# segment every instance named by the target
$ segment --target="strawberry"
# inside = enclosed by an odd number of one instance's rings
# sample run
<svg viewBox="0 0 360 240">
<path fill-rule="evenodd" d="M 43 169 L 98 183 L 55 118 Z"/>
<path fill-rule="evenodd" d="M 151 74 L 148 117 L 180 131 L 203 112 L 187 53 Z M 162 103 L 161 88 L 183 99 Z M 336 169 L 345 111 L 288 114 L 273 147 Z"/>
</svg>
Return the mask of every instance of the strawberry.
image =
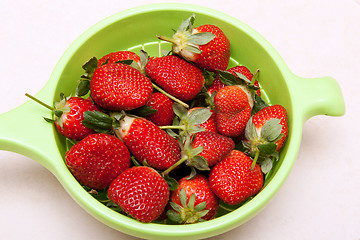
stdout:
<svg viewBox="0 0 360 240">
<path fill-rule="evenodd" d="M 251 158 L 242 152 L 234 149 L 230 154 L 212 168 L 209 177 L 209 184 L 213 192 L 222 200 L 226 203 L 232 205 L 240 204 L 260 191 L 263 185 L 263 175 L 259 166 L 257 163 L 252 171 L 251 168 L 252 162 Z"/>
<path fill-rule="evenodd" d="M 53 122 L 58 132 L 67 138 L 71 140 L 79 141 L 90 134 L 96 133 L 92 129 L 85 127 L 82 123 L 84 118 L 83 113 L 87 111 L 101 111 L 90 99 L 86 99 L 78 97 L 74 97 L 66 98 L 61 94 L 60 98 L 62 99 L 58 102 L 56 102 L 54 108 L 44 103 L 29 94 L 25 94 L 30 98 L 53 111 L 53 119 L 44 118 L 49 122 Z"/>
<path fill-rule="evenodd" d="M 251 116 L 254 105 L 256 105 L 256 110 L 260 105 L 261 100 L 259 88 L 251 81 L 254 81 L 258 85 L 256 78 L 258 71 L 256 71 L 255 77 L 245 66 L 237 66 L 224 71 L 219 71 L 219 76 L 215 78 L 211 86 L 208 87 L 207 92 L 210 97 L 205 98 L 208 104 L 215 109 L 216 115 L 216 119 L 217 131 L 222 134 L 237 139 L 242 138 L 245 128 L 247 122 Z M 255 93 L 255 89 L 257 91 L 258 97 Z"/>
<path fill-rule="evenodd" d="M 214 165 L 220 161 L 230 153 L 234 149 L 235 145 L 234 141 L 232 139 L 217 133 L 206 131 L 197 132 L 191 136 L 188 134 L 179 137 L 179 141 L 181 142 L 181 159 L 174 164 L 163 172 L 163 176 L 166 176 L 174 169 L 184 163 L 191 169 L 190 178 L 194 177 L 196 174 L 196 169 L 203 171 L 210 170 L 210 167 Z"/>
<path fill-rule="evenodd" d="M 206 131 L 195 133 L 195 137 L 193 141 L 193 148 L 196 148 L 200 146 L 204 147 L 203 151 L 200 153 L 198 155 L 206 159 L 209 167 L 214 165 L 225 157 L 234 149 L 235 145 L 234 141 L 232 139 L 217 133 Z"/>
<path fill-rule="evenodd" d="M 217 132 L 216 125 L 215 115 L 215 111 L 211 109 L 210 108 L 211 116 L 205 122 L 198 125 L 199 126 L 203 128 L 207 131 L 213 132 Z M 190 113 L 196 109 L 200 109 L 204 107 L 194 107 L 188 110 L 189 115 Z"/>
<path fill-rule="evenodd" d="M 200 67 L 209 71 L 224 70 L 227 68 L 230 57 L 230 42 L 222 30 L 217 26 L 209 24 L 200 26 L 193 28 L 193 24 L 195 19 L 195 15 L 193 15 L 183 22 L 175 33 L 171 38 L 162 36 L 158 36 L 158 38 L 172 43 L 172 49 L 173 53 L 178 54 L 187 60 L 195 63 Z"/>
<path fill-rule="evenodd" d="M 115 179 L 110 186 L 107 193 L 110 201 L 120 206 L 122 210 L 140 222 L 148 223 L 153 221 L 159 217 L 165 208 L 168 202 L 170 193 L 169 188 L 166 182 L 157 171 L 149 167 L 143 166 L 136 166 L 138 167 L 133 167 L 126 170 Z"/>
<path fill-rule="evenodd" d="M 99 59 L 98 60 L 98 67 L 100 67 L 102 65 L 109 63 L 115 63 L 119 61 L 128 60 L 133 60 L 140 65 L 141 65 L 140 58 L 136 53 L 129 51 L 115 51 L 117 52 L 112 52 L 108 54 Z"/>
<path fill-rule="evenodd" d="M 247 122 L 251 116 L 251 112 L 254 102 L 252 97 L 248 90 L 244 87 L 240 85 L 231 85 L 223 88 L 218 91 L 215 96 L 214 101 L 216 116 L 217 131 L 221 134 L 231 137 L 238 137 L 243 135 Z"/>
<path fill-rule="evenodd" d="M 287 111 L 283 106 L 279 105 L 272 105 L 274 106 L 269 106 L 262 109 L 255 114 L 254 114 L 252 118 L 252 122 L 256 128 L 256 132 L 261 134 L 258 139 L 265 140 L 267 142 L 271 142 L 271 139 L 265 139 L 268 137 L 272 137 L 277 140 L 273 143 L 275 143 L 277 147 L 276 147 L 275 151 L 280 151 L 287 137 L 288 133 L 288 128 Z M 278 119 L 278 126 L 280 133 L 275 134 L 278 136 L 269 136 L 265 133 L 270 129 L 265 129 L 264 125 L 268 123 L 272 119 Z M 253 140 L 252 138 L 247 140 Z M 269 126 L 270 128 L 273 126 Z"/>
<path fill-rule="evenodd" d="M 78 141 L 91 134 L 95 132 L 94 131 L 86 127 L 82 124 L 82 120 L 84 119 L 83 114 L 86 111 L 99 111 L 99 108 L 89 99 L 85 99 L 78 97 L 71 97 L 68 99 L 65 98 L 58 103 L 54 104 L 58 111 L 62 111 L 61 117 L 54 115 L 55 125 L 57 130 L 63 135 L 72 140 Z"/>
<path fill-rule="evenodd" d="M 198 173 L 194 178 L 190 179 L 189 180 L 187 176 L 179 180 L 178 187 L 176 190 L 171 192 L 170 204 L 174 210 L 168 210 L 167 214 L 170 219 L 176 222 L 183 224 L 187 224 L 206 221 L 207 220 L 213 219 L 217 212 L 219 203 L 218 199 L 215 195 L 211 190 L 208 181 L 206 177 Z"/>
<path fill-rule="evenodd" d="M 201 70 L 194 65 L 177 56 L 173 55 L 169 55 L 167 56 L 150 58 L 149 62 L 146 64 L 145 69 L 146 73 L 149 77 L 168 93 L 177 98 L 183 101 L 188 101 L 193 99 L 201 90 L 204 84 L 205 80 Z"/>
<path fill-rule="evenodd" d="M 175 114 L 172 107 L 173 103 L 173 101 L 168 97 L 162 93 L 158 92 L 154 92 L 151 96 L 149 100 L 145 105 L 156 111 L 156 112 L 145 117 L 147 119 L 159 126 L 170 125 L 171 125 L 173 120 L 175 116 Z"/>
<path fill-rule="evenodd" d="M 70 150 L 66 152 L 65 159 L 67 166 L 76 179 L 82 184 L 90 188 L 97 189 L 103 189 L 109 186 L 116 177 L 126 169 L 130 167 L 130 154 L 124 143 L 114 136 L 102 133 L 95 133 L 86 137 L 71 147 Z"/>
<path fill-rule="evenodd" d="M 168 175 L 170 171 L 171 171 L 185 162 L 186 165 L 190 167 L 192 171 L 191 176 L 196 174 L 195 168 L 199 170 L 210 170 L 208 165 L 209 165 L 207 160 L 205 157 L 213 158 L 220 157 L 221 154 L 216 155 L 216 149 L 210 156 L 211 150 L 205 151 L 206 155 L 202 156 L 200 154 L 204 149 L 205 147 L 209 147 L 214 146 L 217 144 L 225 144 L 226 140 L 218 138 L 212 138 L 208 140 L 216 140 L 216 142 L 209 144 L 204 144 L 204 139 L 198 141 L 198 146 L 193 146 L 193 141 L 197 133 L 201 132 L 205 132 L 214 133 L 209 131 L 208 131 L 199 125 L 206 123 L 213 114 L 209 108 L 202 107 L 194 108 L 190 111 L 178 103 L 174 103 L 173 107 L 176 117 L 173 122 L 173 125 L 169 126 L 161 126 L 160 129 L 167 129 L 168 133 L 172 136 L 178 139 L 181 149 L 181 159 L 174 164 L 163 172 L 164 176 Z M 178 133 L 173 132 L 172 129 L 177 129 Z M 211 159 L 210 161 L 215 161 L 215 159 Z"/>
<path fill-rule="evenodd" d="M 245 139 L 243 142 L 244 147 L 247 149 L 249 154 L 254 157 L 254 163 L 260 158 L 260 164 L 264 173 L 266 173 L 271 169 L 272 165 L 271 157 L 278 161 L 278 153 L 283 146 L 288 134 L 288 128 L 287 111 L 283 106 L 279 105 L 271 105 L 263 108 L 253 115 L 251 119 L 248 122 L 245 131 Z"/>
<path fill-rule="evenodd" d="M 115 133 L 125 144 L 137 160 L 159 170 L 163 170 L 168 168 L 171 166 L 181 158 L 181 152 L 179 144 L 176 140 L 152 122 L 144 118 L 132 117 L 126 115 L 119 120 L 119 126 L 115 128 Z"/>
<path fill-rule="evenodd" d="M 138 70 L 128 65 L 120 63 L 109 63 L 97 68 L 94 72 L 90 82 L 90 87 L 91 95 L 96 104 L 105 109 L 111 111 L 131 110 L 145 105 L 151 96 L 153 89 L 151 81 Z"/>
</svg>

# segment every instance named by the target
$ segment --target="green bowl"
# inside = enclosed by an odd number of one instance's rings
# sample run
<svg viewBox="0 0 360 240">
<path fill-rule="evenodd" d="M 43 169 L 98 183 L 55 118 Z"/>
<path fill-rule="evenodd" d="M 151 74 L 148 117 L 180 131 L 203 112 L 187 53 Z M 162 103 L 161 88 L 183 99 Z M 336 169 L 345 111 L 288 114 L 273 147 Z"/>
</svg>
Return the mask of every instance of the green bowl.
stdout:
<svg viewBox="0 0 360 240">
<path fill-rule="evenodd" d="M 266 40 L 251 28 L 237 19 L 220 12 L 200 6 L 184 4 L 153 4 L 134 8 L 113 15 L 94 25 L 80 36 L 66 51 L 57 64 L 48 82 L 36 97 L 47 103 L 51 103 L 58 100 L 59 93 L 63 92 L 67 95 L 73 93 L 79 78 L 83 73 L 82 64 L 93 56 L 100 57 L 112 51 L 129 49 L 136 52 L 143 48 L 151 55 L 159 55 L 160 49 L 170 50 L 170 45 L 157 41 L 156 34 L 170 36 L 173 28 L 177 28 L 181 21 L 189 17 L 192 13 L 196 14 L 195 25 L 212 24 L 219 26 L 229 38 L 231 45 L 231 65 L 243 64 L 249 67 L 252 72 L 260 68 L 259 80 L 263 91 L 263 95 L 270 104 L 281 104 L 287 109 L 289 120 L 289 136 L 278 161 L 269 177 L 269 181 L 262 191 L 249 201 L 234 211 L 207 222 L 188 225 L 167 225 L 152 223 L 147 224 L 141 223 L 118 213 L 106 207 L 88 194 L 74 178 L 68 170 L 64 162 L 65 144 L 65 139 L 57 133 L 53 125 L 45 122 L 41 116 L 51 117 L 51 113 L 46 109 L 31 100 L 15 109 L 0 115 L 0 150 L 12 151 L 29 157 L 37 161 L 54 174 L 74 200 L 91 215 L 105 224 L 124 233 L 141 238 L 152 239 L 194 239 L 205 238 L 217 235 L 238 227 L 253 217 L 263 209 L 285 181 L 295 161 L 300 145 L 303 125 L 306 120 L 315 115 L 323 115 L 340 116 L 344 114 L 345 110 L 342 93 L 336 81 L 330 77 L 307 79 L 296 76 L 291 72 L 278 54 Z M 22 119 L 26 115 L 26 122 Z"/>
</svg>

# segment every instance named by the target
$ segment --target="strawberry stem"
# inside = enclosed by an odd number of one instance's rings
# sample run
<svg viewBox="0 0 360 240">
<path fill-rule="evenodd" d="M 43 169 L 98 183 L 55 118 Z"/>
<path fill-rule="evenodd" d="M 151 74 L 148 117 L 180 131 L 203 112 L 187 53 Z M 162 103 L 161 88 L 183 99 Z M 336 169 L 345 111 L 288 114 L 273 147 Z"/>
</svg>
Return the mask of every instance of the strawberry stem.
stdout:
<svg viewBox="0 0 360 240">
<path fill-rule="evenodd" d="M 68 138 L 66 139 L 73 145 L 74 145 L 76 144 L 77 143 L 72 140 Z"/>
<path fill-rule="evenodd" d="M 153 87 L 157 90 L 165 95 L 174 101 L 180 104 L 186 108 L 189 108 L 189 105 L 185 103 L 173 96 L 168 93 L 153 83 L 152 82 Z"/>
<path fill-rule="evenodd" d="M 184 130 L 187 128 L 183 125 L 177 125 L 179 126 L 171 125 L 167 125 L 165 126 L 159 126 L 161 130 L 162 129 L 175 129 Z"/>
<path fill-rule="evenodd" d="M 27 93 L 24 95 L 26 96 L 38 103 L 47 108 L 53 111 L 55 111 L 55 108 L 50 106 L 50 105 L 47 104 L 39 100 L 31 95 Z"/>
<path fill-rule="evenodd" d="M 257 69 L 253 75 L 252 80 L 251 78 L 251 83 L 254 84 L 257 78 L 259 71 L 259 69 Z"/>
<path fill-rule="evenodd" d="M 229 208 L 225 206 L 223 205 L 225 204 L 219 203 L 219 207 L 225 210 L 231 212 L 235 210 L 233 209 Z"/>
<path fill-rule="evenodd" d="M 251 171 L 254 169 L 258 158 L 260 154 L 260 151 L 257 147 L 256 153 L 250 168 Z"/>
<path fill-rule="evenodd" d="M 175 44 L 176 44 L 176 43 L 175 39 L 169 37 L 163 36 L 161 36 L 157 35 L 156 37 L 161 40 Z"/>
<path fill-rule="evenodd" d="M 184 162 L 190 158 L 187 155 L 183 157 L 178 161 L 170 167 L 167 169 L 162 173 L 163 177 L 167 176 L 169 173 L 177 167 Z"/>
</svg>

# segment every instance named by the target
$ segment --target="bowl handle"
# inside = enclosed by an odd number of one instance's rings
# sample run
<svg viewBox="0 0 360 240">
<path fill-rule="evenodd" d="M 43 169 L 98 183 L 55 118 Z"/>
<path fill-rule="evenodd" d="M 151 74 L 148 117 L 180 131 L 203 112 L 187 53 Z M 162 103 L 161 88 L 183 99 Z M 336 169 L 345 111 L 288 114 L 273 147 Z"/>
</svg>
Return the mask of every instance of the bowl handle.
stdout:
<svg viewBox="0 0 360 240">
<path fill-rule="evenodd" d="M 291 93 L 293 97 L 295 103 L 294 104 L 295 111 L 302 111 L 303 122 L 314 116 L 318 115 L 341 116 L 345 114 L 345 105 L 343 95 L 341 91 L 340 87 L 337 82 L 334 78 L 328 76 L 316 78 L 304 78 L 295 76 L 294 86 L 292 86 L 293 91 Z"/>
<path fill-rule="evenodd" d="M 43 118 L 43 116 L 51 117 L 50 111 L 31 100 L 18 107 L 0 115 L 0 150 L 4 150 L 14 152 L 26 156 L 35 160 L 51 171 L 56 167 L 55 161 L 58 150 L 54 136 L 54 129 L 52 124 L 46 122 Z"/>
</svg>

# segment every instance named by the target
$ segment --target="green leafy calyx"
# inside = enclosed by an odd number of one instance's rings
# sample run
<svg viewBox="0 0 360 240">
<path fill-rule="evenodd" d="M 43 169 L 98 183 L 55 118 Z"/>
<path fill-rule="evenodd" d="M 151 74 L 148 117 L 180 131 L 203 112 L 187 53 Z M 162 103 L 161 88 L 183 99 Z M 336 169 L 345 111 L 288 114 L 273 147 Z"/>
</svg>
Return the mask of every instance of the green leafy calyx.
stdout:
<svg viewBox="0 0 360 240">
<path fill-rule="evenodd" d="M 83 96 L 85 96 L 90 90 L 90 82 L 92 78 L 94 73 L 98 66 L 98 61 L 96 57 L 93 57 L 88 60 L 88 61 L 84 63 L 82 67 L 85 71 L 85 72 L 81 77 L 78 85 L 76 89 L 76 95 L 80 97 Z"/>
<path fill-rule="evenodd" d="M 172 210 L 168 210 L 167 212 L 167 216 L 173 221 L 182 224 L 189 224 L 206 221 L 202 219 L 209 211 L 209 210 L 205 209 L 206 207 L 206 201 L 200 203 L 196 205 L 195 204 L 196 199 L 196 195 L 195 193 L 191 195 L 189 199 L 188 198 L 184 189 L 182 188 L 179 192 L 179 196 L 181 204 L 180 206 L 179 204 L 172 202 L 170 202 L 170 206 L 174 209 Z"/>
<path fill-rule="evenodd" d="M 194 53 L 199 54 L 203 53 L 198 46 L 204 45 L 210 42 L 217 36 L 210 32 L 204 32 L 198 33 L 193 31 L 193 26 L 195 19 L 195 14 L 192 14 L 189 18 L 182 22 L 177 30 L 172 37 L 156 36 L 161 40 L 167 41 L 173 44 L 172 50 L 175 54 L 179 54 L 181 52 L 185 50 Z"/>
<path fill-rule="evenodd" d="M 279 155 L 276 151 L 277 146 L 276 142 L 282 138 L 283 134 L 281 133 L 282 129 L 282 125 L 280 123 L 280 119 L 274 118 L 269 119 L 261 128 L 257 129 L 251 118 L 250 118 L 246 126 L 245 131 L 245 140 L 242 142 L 248 154 L 253 157 L 253 161 L 252 168 L 253 169 L 256 163 L 259 163 L 263 172 L 266 173 L 270 171 L 272 167 L 274 159 L 278 161 Z"/>
<path fill-rule="evenodd" d="M 121 113 L 114 113 L 110 116 L 102 112 L 98 111 L 85 111 L 83 115 L 84 116 L 84 120 L 82 122 L 83 125 L 88 128 L 95 130 L 96 132 L 103 133 L 108 133 L 112 132 L 114 128 L 118 125 L 118 121 L 121 117 Z"/>
</svg>

